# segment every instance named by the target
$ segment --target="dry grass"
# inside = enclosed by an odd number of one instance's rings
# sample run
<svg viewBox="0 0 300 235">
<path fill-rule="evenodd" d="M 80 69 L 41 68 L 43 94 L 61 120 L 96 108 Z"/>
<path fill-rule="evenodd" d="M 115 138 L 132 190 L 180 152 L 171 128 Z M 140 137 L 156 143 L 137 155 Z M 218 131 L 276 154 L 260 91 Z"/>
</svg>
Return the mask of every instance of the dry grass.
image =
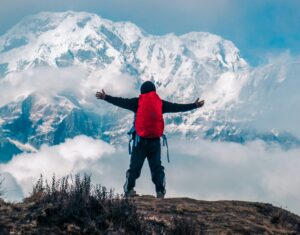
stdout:
<svg viewBox="0 0 300 235">
<path fill-rule="evenodd" d="M 100 185 L 95 185 L 91 184 L 91 177 L 85 174 L 81 177 L 78 175 L 65 177 L 58 179 L 53 175 L 51 184 L 44 180 L 42 175 L 33 188 L 31 196 L 25 200 L 28 202 L 35 202 L 31 209 L 37 211 L 37 225 L 41 228 L 58 226 L 60 229 L 77 230 L 81 234 L 93 234 L 106 233 L 114 231 L 120 234 L 141 234 L 145 230 L 142 219 L 137 214 L 136 207 L 133 202 L 120 196 L 115 194 L 113 190 L 107 190 L 107 188 Z"/>
</svg>

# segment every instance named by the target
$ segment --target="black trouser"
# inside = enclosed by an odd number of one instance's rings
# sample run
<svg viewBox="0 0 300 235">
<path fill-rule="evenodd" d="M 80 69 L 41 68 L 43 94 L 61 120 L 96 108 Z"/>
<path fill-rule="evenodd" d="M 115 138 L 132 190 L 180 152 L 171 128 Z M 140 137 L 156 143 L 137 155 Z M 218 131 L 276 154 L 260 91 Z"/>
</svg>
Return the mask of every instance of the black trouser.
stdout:
<svg viewBox="0 0 300 235">
<path fill-rule="evenodd" d="M 144 161 L 146 157 L 148 161 L 151 173 L 152 180 L 156 188 L 156 192 L 160 192 L 165 193 L 165 177 L 164 168 L 161 163 L 161 151 L 160 138 L 151 139 L 141 138 L 140 139 L 136 146 L 133 147 L 131 157 L 129 169 L 126 174 L 126 182 L 124 186 L 124 190 L 125 192 L 129 191 L 134 188 L 136 179 L 139 178 Z"/>
</svg>

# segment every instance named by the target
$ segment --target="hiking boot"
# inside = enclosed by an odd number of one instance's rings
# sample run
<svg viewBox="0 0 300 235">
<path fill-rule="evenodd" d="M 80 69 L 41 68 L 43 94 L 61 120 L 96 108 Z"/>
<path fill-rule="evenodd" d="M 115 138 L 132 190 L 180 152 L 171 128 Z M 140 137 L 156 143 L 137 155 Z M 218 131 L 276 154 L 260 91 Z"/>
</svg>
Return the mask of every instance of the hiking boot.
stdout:
<svg viewBox="0 0 300 235">
<path fill-rule="evenodd" d="M 157 192 L 157 196 L 155 197 L 160 198 L 162 198 L 163 199 L 165 195 L 163 192 Z"/>
<path fill-rule="evenodd" d="M 132 197 L 137 196 L 136 191 L 132 189 L 130 190 L 125 192 L 124 197 L 127 198 L 128 198 Z"/>
</svg>

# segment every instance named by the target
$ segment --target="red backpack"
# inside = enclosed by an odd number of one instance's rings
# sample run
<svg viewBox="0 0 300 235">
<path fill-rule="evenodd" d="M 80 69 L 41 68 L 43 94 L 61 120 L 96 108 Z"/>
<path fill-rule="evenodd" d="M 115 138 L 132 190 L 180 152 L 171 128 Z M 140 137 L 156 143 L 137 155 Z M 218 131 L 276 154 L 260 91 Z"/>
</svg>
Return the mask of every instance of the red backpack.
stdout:
<svg viewBox="0 0 300 235">
<path fill-rule="evenodd" d="M 137 133 L 140 137 L 149 138 L 157 138 L 163 136 L 164 127 L 164 123 L 162 111 L 162 101 L 155 91 L 154 91 L 139 95 L 138 108 L 136 113 L 135 122 L 135 129 Z"/>
</svg>

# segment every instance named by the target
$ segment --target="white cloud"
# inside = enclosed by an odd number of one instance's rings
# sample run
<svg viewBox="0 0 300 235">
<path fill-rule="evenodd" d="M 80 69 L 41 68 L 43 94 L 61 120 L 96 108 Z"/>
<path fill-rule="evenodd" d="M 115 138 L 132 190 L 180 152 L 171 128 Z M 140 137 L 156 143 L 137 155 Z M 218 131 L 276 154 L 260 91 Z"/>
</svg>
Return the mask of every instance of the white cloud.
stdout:
<svg viewBox="0 0 300 235">
<path fill-rule="evenodd" d="M 174 159 L 175 163 L 185 175 L 178 180 L 174 178 L 174 182 L 178 185 L 185 185 L 180 195 L 184 197 L 184 192 L 191 188 L 190 192 L 197 198 L 208 199 L 231 199 L 269 202 L 274 203 L 278 206 L 288 206 L 289 210 L 300 212 L 300 208 L 296 202 L 300 195 L 300 190 L 298 186 L 300 182 L 300 175 L 298 168 L 300 161 L 299 157 L 300 153 L 300 148 L 285 151 L 276 145 L 270 146 L 260 141 L 250 142 L 244 145 L 236 143 L 217 142 L 199 141 L 183 141 L 181 145 L 175 144 L 173 148 L 175 153 Z M 171 177 L 176 175 L 177 168 L 171 168 Z"/>
<path fill-rule="evenodd" d="M 91 109 L 96 109 L 100 102 L 95 97 L 96 91 L 101 91 L 102 88 L 109 94 L 113 94 L 117 96 L 126 96 L 131 97 L 138 94 L 136 86 L 136 82 L 135 78 L 122 73 L 116 69 L 110 67 L 99 71 L 90 72 L 85 69 L 80 67 L 58 68 L 53 68 L 46 67 L 40 68 L 31 69 L 17 73 L 13 73 L 8 75 L 0 81 L 0 95 L 1 93 L 0 108 L 10 102 L 28 95 L 32 93 L 38 93 L 45 97 L 50 97 L 59 93 L 65 93 L 75 95 L 81 105 Z"/>
<path fill-rule="evenodd" d="M 169 140 L 171 159 L 171 164 L 166 164 L 165 149 L 162 150 L 162 158 L 166 169 L 167 191 L 169 197 L 179 197 L 183 196 L 206 200 L 243 200 L 269 202 L 300 214 L 300 207 L 298 201 L 300 197 L 300 174 L 299 170 L 300 160 L 300 148 L 283 150 L 276 145 L 270 146 L 260 141 L 250 142 L 244 145 L 235 143 L 213 142 L 202 140 L 195 140 L 191 141 L 174 139 Z M 64 143 L 53 147 L 43 146 L 37 154 L 23 154 L 15 156 L 11 162 L 0 165 L 0 172 L 11 175 L 16 180 L 17 184 L 12 184 L 11 187 L 21 187 L 25 196 L 29 193 L 33 184 L 42 172 L 49 180 L 54 172 L 58 176 L 79 172 L 85 172 L 92 173 L 92 179 L 96 183 L 115 188 L 121 194 L 126 172 L 129 164 L 129 157 L 125 146 L 118 147 L 110 145 L 102 141 L 83 136 L 79 136 L 73 139 L 68 140 Z M 137 181 L 136 190 L 142 194 L 154 194 L 154 187 L 151 181 L 148 164 L 145 163 L 141 178 Z"/>
<path fill-rule="evenodd" d="M 14 176 L 9 173 L 6 172 L 0 175 L 0 179 L 4 181 L 2 183 L 0 189 L 3 194 L 2 197 L 11 201 L 20 201 L 24 196 L 21 186 L 18 183 L 14 177 Z"/>
<path fill-rule="evenodd" d="M 80 91 L 81 95 L 79 98 L 80 103 L 86 107 L 95 110 L 100 113 L 103 112 L 103 105 L 99 101 L 95 99 L 95 95 L 96 91 L 100 91 L 103 89 L 107 94 L 111 94 L 114 96 L 118 96 L 132 98 L 130 97 L 138 96 L 137 80 L 133 77 L 127 74 L 123 74 L 115 67 L 111 66 L 103 70 L 97 71 L 92 72 L 88 77 L 81 81 L 81 89 Z M 101 106 L 100 110 L 97 108 Z"/>
<path fill-rule="evenodd" d="M 77 172 L 83 169 L 88 169 L 90 162 L 96 159 L 99 159 L 107 154 L 111 154 L 115 151 L 112 146 L 100 140 L 96 140 L 85 136 L 78 136 L 71 140 L 69 138 L 62 144 L 56 146 L 50 147 L 46 145 L 42 145 L 39 152 L 30 154 L 26 153 L 15 156 L 9 163 L 0 165 L 0 171 L 11 174 L 22 188 L 25 195 L 31 192 L 33 181 L 34 183 L 41 173 L 47 178 L 51 178 L 54 172 L 58 176 L 62 176 L 71 173 Z"/>
<path fill-rule="evenodd" d="M 111 66 L 109 67 L 103 71 L 96 73 L 92 74 L 89 79 L 88 82 L 90 88 L 95 90 L 97 87 L 99 91 L 101 87 L 105 91 L 113 94 L 117 96 L 128 96 L 137 95 L 137 88 L 135 87 L 136 79 L 126 74 L 122 74 L 119 70 L 112 66 Z"/>
<path fill-rule="evenodd" d="M 75 92 L 79 93 L 81 84 L 81 82 L 84 78 L 84 72 L 81 68 L 72 68 L 62 69 L 48 68 L 44 68 L 32 69 L 17 73 L 10 74 L 1 80 L 0 81 L 0 92 L 1 94 L 0 107 L 16 99 L 30 94 L 34 92 L 38 92 L 45 95 L 50 96 L 59 92 L 68 91 Z"/>
<path fill-rule="evenodd" d="M 243 105 L 236 107 L 235 114 L 242 115 L 246 119 L 255 115 L 255 120 L 252 124 L 252 127 L 261 131 L 267 131 L 274 130 L 282 132 L 289 132 L 300 138 L 300 129 L 298 124 L 300 119 L 300 109 L 296 108 L 299 106 L 300 98 L 299 88 L 300 86 L 300 80 L 298 76 L 300 72 L 300 57 L 292 56 L 287 52 L 279 55 L 270 55 L 268 61 L 267 65 L 255 68 L 252 71 L 249 75 L 248 83 L 243 89 L 240 96 L 240 101 Z"/>
</svg>

